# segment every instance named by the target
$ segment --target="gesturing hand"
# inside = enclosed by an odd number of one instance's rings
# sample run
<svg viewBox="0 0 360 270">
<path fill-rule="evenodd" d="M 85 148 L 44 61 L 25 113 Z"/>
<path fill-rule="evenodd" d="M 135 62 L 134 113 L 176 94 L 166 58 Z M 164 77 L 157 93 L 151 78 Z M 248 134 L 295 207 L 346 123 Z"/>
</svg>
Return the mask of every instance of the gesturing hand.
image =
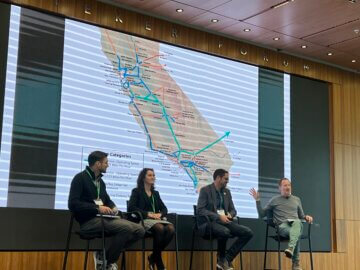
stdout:
<svg viewBox="0 0 360 270">
<path fill-rule="evenodd" d="M 253 188 L 249 190 L 249 194 L 257 201 L 260 200 L 260 193 L 258 192 Z"/>
</svg>

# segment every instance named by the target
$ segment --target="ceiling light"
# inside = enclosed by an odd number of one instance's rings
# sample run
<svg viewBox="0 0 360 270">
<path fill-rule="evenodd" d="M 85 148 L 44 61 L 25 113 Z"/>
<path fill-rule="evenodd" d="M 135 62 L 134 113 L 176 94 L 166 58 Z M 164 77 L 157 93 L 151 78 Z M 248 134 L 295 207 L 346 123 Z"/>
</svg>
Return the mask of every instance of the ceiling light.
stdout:
<svg viewBox="0 0 360 270">
<path fill-rule="evenodd" d="M 347 1 L 353 4 L 357 2 L 357 0 L 349 0 Z"/>
<path fill-rule="evenodd" d="M 252 30 L 248 28 L 247 28 L 242 31 L 246 32 L 250 32 Z"/>
<path fill-rule="evenodd" d="M 307 47 L 307 45 L 302 45 L 301 48 L 306 49 Z"/>
<path fill-rule="evenodd" d="M 287 0 L 271 7 L 273 9 L 275 9 L 286 5 L 290 3 L 290 2 L 294 2 L 294 0 Z"/>
<path fill-rule="evenodd" d="M 277 41 L 281 39 L 279 37 L 275 37 L 274 36 L 273 40 Z"/>
<path fill-rule="evenodd" d="M 356 63 L 356 60 L 354 59 L 350 62 L 355 63 Z"/>
<path fill-rule="evenodd" d="M 240 52 L 242 55 L 246 55 L 247 54 L 247 50 L 246 50 L 242 48 L 240 51 Z"/>
<path fill-rule="evenodd" d="M 220 21 L 217 19 L 211 19 L 212 24 L 213 23 L 216 23 Z"/>
<path fill-rule="evenodd" d="M 118 16 L 116 16 L 115 21 L 118 22 L 123 23 L 123 20 Z"/>
<path fill-rule="evenodd" d="M 150 22 L 147 21 L 145 24 L 145 28 L 147 31 L 151 31 L 152 30 Z"/>
<path fill-rule="evenodd" d="M 91 9 L 89 5 L 88 7 L 87 3 L 84 8 L 84 13 L 88 15 L 91 15 Z"/>
<path fill-rule="evenodd" d="M 178 8 L 180 9 L 176 9 L 176 12 L 180 13 L 184 11 L 184 9 Z"/>
<path fill-rule="evenodd" d="M 334 54 L 332 52 L 328 52 L 327 54 L 328 56 L 332 56 Z"/>
<path fill-rule="evenodd" d="M 354 33 L 357 34 L 359 34 L 360 30 L 358 29 L 354 29 Z"/>
</svg>

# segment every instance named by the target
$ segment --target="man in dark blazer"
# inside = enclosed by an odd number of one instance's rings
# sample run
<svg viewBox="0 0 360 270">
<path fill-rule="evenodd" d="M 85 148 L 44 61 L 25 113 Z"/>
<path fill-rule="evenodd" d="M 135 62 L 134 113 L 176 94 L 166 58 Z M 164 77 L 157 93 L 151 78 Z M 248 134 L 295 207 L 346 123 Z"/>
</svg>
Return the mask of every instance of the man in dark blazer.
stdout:
<svg viewBox="0 0 360 270">
<path fill-rule="evenodd" d="M 218 250 L 217 267 L 223 270 L 229 270 L 233 269 L 232 262 L 244 246 L 253 236 L 253 232 L 247 227 L 239 224 L 235 218 L 236 212 L 232 199 L 230 190 L 225 187 L 229 181 L 229 173 L 223 169 L 216 169 L 213 175 L 214 182 L 211 184 L 206 186 L 201 189 L 197 204 L 198 226 L 200 232 L 204 236 L 210 233 L 210 229 L 204 216 L 208 216 L 211 222 L 212 232 L 214 237 L 218 238 Z M 237 239 L 227 252 L 226 247 L 227 238 L 237 237 Z"/>
</svg>

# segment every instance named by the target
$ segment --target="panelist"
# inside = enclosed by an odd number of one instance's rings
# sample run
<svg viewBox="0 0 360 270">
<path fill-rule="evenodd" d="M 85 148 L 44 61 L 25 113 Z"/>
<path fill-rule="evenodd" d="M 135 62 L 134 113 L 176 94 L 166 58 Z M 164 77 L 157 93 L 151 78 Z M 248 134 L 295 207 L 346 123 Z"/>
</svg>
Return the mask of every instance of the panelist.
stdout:
<svg viewBox="0 0 360 270">
<path fill-rule="evenodd" d="M 145 168 L 139 172 L 137 180 L 137 187 L 132 190 L 128 207 L 128 211 L 138 211 L 143 215 L 145 230 L 151 232 L 154 238 L 153 245 L 153 253 L 148 257 L 148 261 L 150 270 L 155 270 L 155 264 L 158 270 L 164 270 L 165 268 L 161 255 L 162 251 L 169 244 L 173 237 L 175 232 L 174 225 L 167 221 L 165 217 L 167 213 L 167 208 L 163 202 L 158 191 L 155 190 L 155 173 L 153 169 L 149 168 Z"/>
<path fill-rule="evenodd" d="M 108 166 L 108 162 L 107 153 L 99 151 L 94 151 L 88 155 L 88 165 L 85 170 L 75 175 L 71 183 L 70 192 L 68 202 L 68 206 L 70 210 L 74 215 L 76 220 L 79 222 L 81 231 L 86 234 L 102 233 L 102 221 L 98 214 L 109 215 L 109 218 L 103 218 L 105 233 L 111 237 L 107 238 L 105 250 L 108 270 L 117 270 L 118 268 L 116 263 L 121 253 L 121 251 L 133 242 L 143 237 L 145 232 L 142 226 L 117 216 L 119 210 L 109 196 L 106 190 L 106 185 L 102 179 L 103 173 L 105 173 Z M 101 269 L 103 263 L 101 254 L 94 252 L 95 265 L 95 269 Z"/>
<path fill-rule="evenodd" d="M 301 270 L 300 261 L 300 242 L 299 240 L 301 236 L 303 227 L 301 219 L 305 219 L 308 223 L 312 223 L 313 219 L 311 216 L 304 214 L 300 198 L 292 195 L 291 183 L 288 178 L 281 178 L 278 183 L 280 194 L 271 198 L 265 208 L 262 208 L 260 201 L 260 194 L 253 187 L 250 191 L 250 195 L 256 200 L 257 211 L 261 219 L 267 215 L 267 211 L 271 211 L 272 213 L 274 223 L 277 227 L 278 231 L 281 236 L 289 238 L 288 248 L 285 251 L 285 256 L 292 259 L 292 270 Z"/>
<path fill-rule="evenodd" d="M 213 183 L 202 188 L 201 188 L 197 204 L 198 224 L 199 231 L 204 235 L 208 235 L 210 229 L 205 219 L 201 219 L 201 216 L 208 216 L 211 221 L 212 233 L 218 240 L 217 265 L 218 268 L 224 270 L 232 270 L 233 268 L 232 261 L 253 236 L 253 233 L 250 228 L 239 224 L 234 219 L 237 213 L 233 203 L 230 190 L 226 188 L 229 181 L 229 173 L 223 169 L 216 169 L 213 175 Z M 237 237 L 236 240 L 227 252 L 226 250 L 227 238 Z"/>
</svg>

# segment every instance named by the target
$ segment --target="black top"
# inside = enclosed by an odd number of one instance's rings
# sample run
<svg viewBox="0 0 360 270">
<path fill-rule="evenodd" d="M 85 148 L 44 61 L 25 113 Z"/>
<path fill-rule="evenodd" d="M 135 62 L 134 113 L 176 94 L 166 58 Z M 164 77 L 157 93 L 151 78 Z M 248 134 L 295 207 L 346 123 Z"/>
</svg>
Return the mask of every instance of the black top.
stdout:
<svg viewBox="0 0 360 270">
<path fill-rule="evenodd" d="M 88 167 L 83 171 L 74 176 L 71 184 L 68 202 L 68 207 L 74 214 L 77 221 L 81 224 L 95 217 L 99 213 L 98 210 L 99 206 L 95 204 L 94 200 L 96 200 L 98 195 L 97 187 L 94 182 L 95 176 L 94 172 Z M 115 206 L 114 202 L 110 198 L 106 190 L 106 185 L 102 179 L 102 175 L 100 174 L 96 181 L 99 181 L 100 185 L 100 192 L 99 196 L 103 203 L 110 208 L 114 208 Z"/>
<path fill-rule="evenodd" d="M 216 202 L 217 210 L 224 210 L 224 192 L 222 191 L 216 191 L 217 196 L 216 197 Z"/>
<path fill-rule="evenodd" d="M 139 211 L 142 215 L 144 219 L 148 217 L 148 212 L 154 212 L 153 207 L 152 201 L 152 197 L 149 197 L 146 193 L 144 189 L 134 188 L 132 191 L 128 205 L 128 211 Z M 156 213 L 161 213 L 163 218 L 167 213 L 167 208 L 163 202 L 160 197 L 159 192 L 154 190 L 152 194 L 154 201 L 155 214 Z"/>
</svg>

